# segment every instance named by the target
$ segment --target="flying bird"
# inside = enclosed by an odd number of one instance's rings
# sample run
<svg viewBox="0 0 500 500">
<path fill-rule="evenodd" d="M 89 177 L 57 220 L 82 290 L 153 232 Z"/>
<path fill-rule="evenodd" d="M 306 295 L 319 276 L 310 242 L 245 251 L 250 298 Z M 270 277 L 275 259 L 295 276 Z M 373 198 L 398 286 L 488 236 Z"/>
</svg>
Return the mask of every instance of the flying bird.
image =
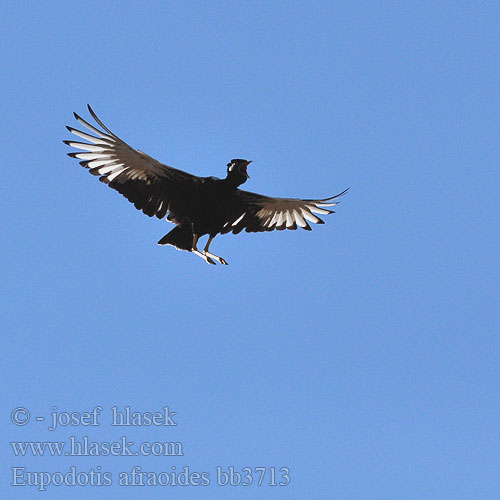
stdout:
<svg viewBox="0 0 500 500">
<path fill-rule="evenodd" d="M 247 167 L 252 162 L 244 159 L 232 159 L 227 165 L 227 176 L 223 179 L 212 177 L 199 177 L 159 162 L 142 151 L 134 149 L 108 129 L 88 104 L 89 112 L 102 130 L 93 125 L 74 112 L 75 119 L 91 133 L 66 126 L 69 131 L 87 142 L 65 140 L 64 143 L 83 152 L 69 152 L 68 156 L 82 160 L 80 164 L 86 168 L 94 175 L 127 198 L 139 210 L 151 217 L 165 218 L 177 225 L 157 243 L 161 245 L 172 245 L 178 249 L 192 252 L 211 264 L 219 263 L 227 265 L 226 260 L 209 251 L 210 244 L 217 234 L 248 232 L 259 232 L 300 228 L 311 231 L 308 223 L 325 224 L 316 214 L 329 214 L 334 212 L 325 208 L 339 204 L 338 200 L 347 190 L 329 198 L 311 199 L 275 198 L 238 189 L 249 178 Z M 197 250 L 198 239 L 207 233 L 209 237 L 203 251 Z"/>
</svg>

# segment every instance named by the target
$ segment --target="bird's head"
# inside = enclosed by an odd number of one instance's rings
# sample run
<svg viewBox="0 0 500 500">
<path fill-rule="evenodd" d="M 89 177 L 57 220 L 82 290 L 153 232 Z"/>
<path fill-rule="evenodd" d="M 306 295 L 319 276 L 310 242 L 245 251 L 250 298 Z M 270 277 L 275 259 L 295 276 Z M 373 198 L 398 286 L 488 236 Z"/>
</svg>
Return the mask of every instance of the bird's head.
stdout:
<svg viewBox="0 0 500 500">
<path fill-rule="evenodd" d="M 249 177 L 247 170 L 247 166 L 252 162 L 244 159 L 232 159 L 230 163 L 227 164 L 228 169 L 227 172 L 227 179 L 236 185 L 243 184 Z"/>
</svg>

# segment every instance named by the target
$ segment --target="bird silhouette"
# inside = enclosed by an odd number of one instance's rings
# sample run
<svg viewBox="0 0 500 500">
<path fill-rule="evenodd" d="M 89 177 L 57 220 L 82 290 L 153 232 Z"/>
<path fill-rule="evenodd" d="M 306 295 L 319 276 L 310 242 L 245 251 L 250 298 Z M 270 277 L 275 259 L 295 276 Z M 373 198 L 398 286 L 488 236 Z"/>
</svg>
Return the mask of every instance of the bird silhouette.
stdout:
<svg viewBox="0 0 500 500">
<path fill-rule="evenodd" d="M 214 177 L 200 177 L 161 163 L 140 150 L 135 150 L 108 129 L 88 104 L 89 112 L 102 130 L 91 124 L 74 112 L 75 119 L 93 134 L 67 126 L 69 131 L 87 142 L 65 140 L 64 143 L 83 152 L 69 152 L 68 156 L 82 160 L 80 164 L 105 183 L 120 193 L 147 215 L 165 219 L 177 225 L 159 241 L 159 245 L 172 245 L 178 249 L 192 252 L 211 264 L 219 263 L 227 265 L 226 260 L 209 251 L 210 244 L 217 234 L 238 233 L 245 229 L 248 233 L 300 228 L 311 231 L 309 223 L 325 224 L 316 214 L 329 214 L 335 212 L 326 208 L 338 204 L 338 200 L 347 190 L 329 198 L 311 199 L 275 198 L 241 190 L 239 186 L 249 179 L 247 168 L 251 161 L 243 159 L 232 159 L 227 165 L 227 176 L 222 179 Z M 207 233 L 209 237 L 203 251 L 197 250 L 198 239 Z"/>
</svg>

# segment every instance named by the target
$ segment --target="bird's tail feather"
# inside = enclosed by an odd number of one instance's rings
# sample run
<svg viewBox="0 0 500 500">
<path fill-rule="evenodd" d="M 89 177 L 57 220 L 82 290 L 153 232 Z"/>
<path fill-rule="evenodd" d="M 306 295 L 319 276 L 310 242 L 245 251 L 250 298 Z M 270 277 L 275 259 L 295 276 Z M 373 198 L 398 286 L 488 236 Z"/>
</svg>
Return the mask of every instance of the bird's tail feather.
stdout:
<svg viewBox="0 0 500 500">
<path fill-rule="evenodd" d="M 172 229 L 171 231 L 158 241 L 158 245 L 171 245 L 175 247 L 180 250 L 184 250 L 191 251 L 193 243 L 193 234 L 192 230 L 189 226 L 185 226 L 179 225 Z"/>
</svg>

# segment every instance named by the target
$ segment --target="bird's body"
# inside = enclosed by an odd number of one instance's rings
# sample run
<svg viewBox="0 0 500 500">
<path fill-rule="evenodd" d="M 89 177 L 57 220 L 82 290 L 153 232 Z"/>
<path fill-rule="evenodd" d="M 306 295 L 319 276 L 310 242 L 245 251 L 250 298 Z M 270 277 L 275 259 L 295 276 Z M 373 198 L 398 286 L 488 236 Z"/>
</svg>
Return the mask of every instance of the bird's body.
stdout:
<svg viewBox="0 0 500 500">
<path fill-rule="evenodd" d="M 190 251 L 194 234 L 201 237 L 207 234 L 213 237 L 222 232 L 224 224 L 234 211 L 238 203 L 235 193 L 235 187 L 226 180 L 213 177 L 201 177 L 194 181 L 189 195 L 186 199 L 195 199 L 197 203 L 181 203 L 172 209 L 167 217 L 168 220 L 176 224 L 176 227 L 161 240 L 159 244 L 172 244 L 178 248 Z"/>
<path fill-rule="evenodd" d="M 244 229 L 248 232 L 255 232 L 301 228 L 311 230 L 307 221 L 322 224 L 322 220 L 313 213 L 327 214 L 334 212 L 323 207 L 338 204 L 337 198 L 343 195 L 345 191 L 333 197 L 320 200 L 309 200 L 269 197 L 241 190 L 238 187 L 248 179 L 247 168 L 251 161 L 235 158 L 228 163 L 227 178 L 199 177 L 163 164 L 141 151 L 133 149 L 115 135 L 102 123 L 89 106 L 90 113 L 104 131 L 93 126 L 75 113 L 75 118 L 95 135 L 68 127 L 69 131 L 89 142 L 63 141 L 68 145 L 84 151 L 67 153 L 72 157 L 81 159 L 82 166 L 89 168 L 91 173 L 100 176 L 100 180 L 121 193 L 139 209 L 149 216 L 165 218 L 177 225 L 157 243 L 164 245 L 172 245 L 179 249 L 193 252 L 211 264 L 219 263 L 227 264 L 226 260 L 209 252 L 210 243 L 217 234 L 230 232 L 237 233 Z M 209 239 L 202 253 L 197 248 L 198 238 L 208 233 Z"/>
</svg>

